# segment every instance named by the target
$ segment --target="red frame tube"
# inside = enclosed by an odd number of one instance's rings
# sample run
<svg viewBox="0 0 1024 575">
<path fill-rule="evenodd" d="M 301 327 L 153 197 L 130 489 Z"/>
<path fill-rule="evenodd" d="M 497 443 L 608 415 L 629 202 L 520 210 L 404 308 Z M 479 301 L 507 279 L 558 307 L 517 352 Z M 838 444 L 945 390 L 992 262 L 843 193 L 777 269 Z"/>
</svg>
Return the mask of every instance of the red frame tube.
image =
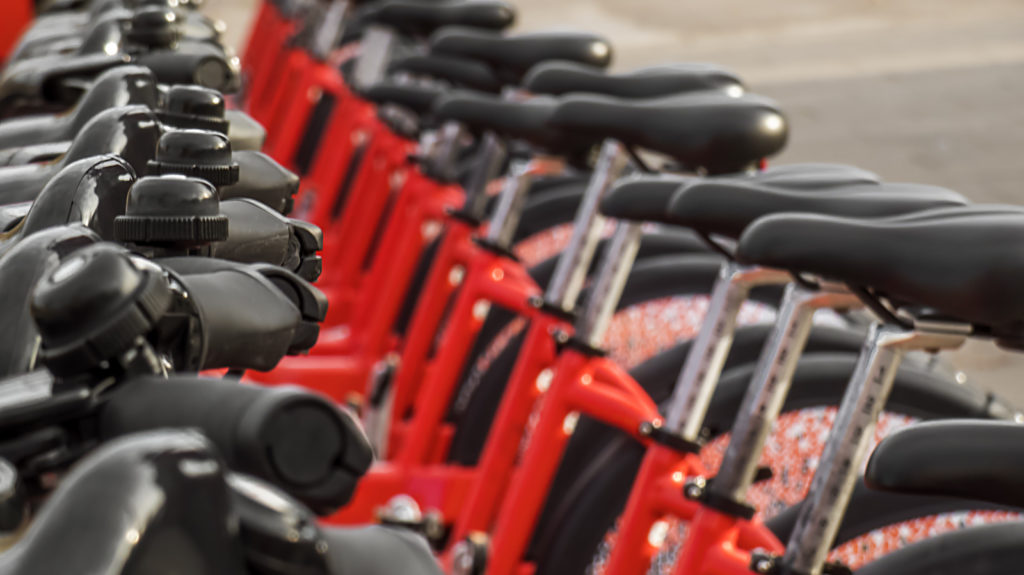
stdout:
<svg viewBox="0 0 1024 575">
<path fill-rule="evenodd" d="M 368 273 L 359 273 L 388 202 L 386 193 L 414 145 L 383 128 L 373 116 L 374 107 L 351 96 L 337 72 L 297 51 L 286 52 L 289 81 L 268 96 L 273 137 L 268 150 L 288 167 L 307 125 L 317 90 L 328 90 L 339 99 L 324 141 L 342 141 L 329 158 L 320 153 L 310 174 L 317 196 L 309 219 L 329 226 L 325 282 L 333 301 L 354 302 L 334 312 L 332 323 L 352 319 L 346 344 L 325 345 L 319 352 L 356 351 L 352 356 L 297 359 L 282 372 L 340 398 L 366 380 L 373 363 L 395 345 L 388 336 L 425 239 L 427 225 L 445 219 L 448 228 L 410 327 L 393 395 L 392 463 L 379 463 L 361 483 L 353 503 L 331 519 L 340 522 L 371 522 L 378 505 L 397 493 L 411 494 L 423 507 L 439 509 L 445 517 L 456 517 L 452 543 L 474 531 L 494 529 L 488 572 L 500 575 L 531 571 L 521 560 L 568 440 L 564 425 L 571 413 L 585 413 L 637 436 L 639 423 L 659 419 L 657 408 L 643 390 L 621 368 L 607 360 L 568 349 L 558 353 L 550 332 L 565 325 L 527 305 L 528 299 L 541 293 L 522 267 L 472 243 L 473 227 L 444 213 L 461 199 L 461 192 L 436 185 L 412 169 L 387 222 L 379 253 Z M 675 567 L 675 573 L 748 574 L 752 547 L 781 551 L 781 544 L 758 523 L 742 521 L 699 506 L 682 495 L 681 479 L 704 472 L 697 457 L 648 443 L 648 452 L 623 516 L 609 565 L 610 573 L 645 573 L 655 550 L 645 541 L 653 523 L 667 515 L 691 521 L 690 534 Z M 484 319 L 474 310 L 480 301 L 496 303 L 532 321 L 479 465 L 474 470 L 443 463 L 451 432 L 443 422 L 463 364 Z M 340 217 L 331 217 L 337 191 L 359 141 L 352 134 L 368 136 L 367 150 Z M 536 383 L 541 371 L 554 364 L 555 374 L 530 440 L 517 467 L 518 447 L 540 393 Z M 435 358 L 428 357 L 437 329 L 456 287 L 448 275 L 455 265 L 466 269 Z M 262 11 L 256 27 L 266 26 Z"/>
<path fill-rule="evenodd" d="M 295 33 L 299 23 L 286 18 L 272 2 L 264 0 L 261 5 L 261 10 L 247 42 L 242 63 L 245 74 L 245 109 L 252 117 L 266 126 L 269 115 L 269 104 L 275 91 L 275 87 L 279 87 L 286 73 L 285 67 L 294 48 L 289 45 L 290 39 Z"/>
<path fill-rule="evenodd" d="M 3 16 L 0 20 L 0 62 L 6 61 L 10 51 L 15 45 L 34 17 L 34 3 L 30 0 L 11 0 L 5 3 Z"/>
</svg>

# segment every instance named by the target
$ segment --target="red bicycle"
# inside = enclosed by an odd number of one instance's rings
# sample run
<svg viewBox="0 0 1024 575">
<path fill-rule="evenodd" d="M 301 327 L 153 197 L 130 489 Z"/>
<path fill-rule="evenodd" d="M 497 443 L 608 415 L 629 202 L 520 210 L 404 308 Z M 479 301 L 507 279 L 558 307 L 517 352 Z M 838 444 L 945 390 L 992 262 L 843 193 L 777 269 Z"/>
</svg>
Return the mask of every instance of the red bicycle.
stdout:
<svg viewBox="0 0 1024 575">
<path fill-rule="evenodd" d="M 18 39 L 31 22 L 35 15 L 35 3 L 31 0 L 14 0 L 4 5 L 4 18 L 0 19 L 0 62 L 5 61 L 10 51 L 14 46 Z"/>
</svg>

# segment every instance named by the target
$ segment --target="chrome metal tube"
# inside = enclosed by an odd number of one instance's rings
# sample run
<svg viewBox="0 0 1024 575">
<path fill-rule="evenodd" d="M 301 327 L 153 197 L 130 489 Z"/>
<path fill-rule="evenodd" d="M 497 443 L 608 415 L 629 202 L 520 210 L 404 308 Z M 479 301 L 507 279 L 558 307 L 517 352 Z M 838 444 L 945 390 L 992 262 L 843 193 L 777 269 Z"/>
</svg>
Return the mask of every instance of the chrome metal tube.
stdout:
<svg viewBox="0 0 1024 575">
<path fill-rule="evenodd" d="M 595 348 L 600 347 L 604 334 L 617 307 L 634 262 L 642 238 L 642 228 L 640 223 L 622 221 L 617 224 L 616 230 L 603 257 L 597 276 L 593 282 L 586 307 L 579 317 L 574 331 L 576 336 Z"/>
<path fill-rule="evenodd" d="M 569 312 L 574 308 L 585 279 L 605 220 L 598 211 L 599 203 L 621 174 L 629 161 L 623 145 L 609 138 L 603 144 L 593 173 L 574 221 L 573 233 L 566 248 L 559 259 L 545 296 L 547 302 Z"/>
<path fill-rule="evenodd" d="M 442 181 L 454 180 L 460 142 L 466 130 L 459 122 L 449 121 L 442 126 L 426 160 L 425 167 L 431 176 Z"/>
<path fill-rule="evenodd" d="M 311 52 L 314 57 L 321 61 L 326 61 L 337 44 L 343 32 L 343 22 L 349 7 L 349 0 L 332 0 L 326 9 L 312 41 Z"/>
<path fill-rule="evenodd" d="M 529 189 L 533 179 L 532 174 L 533 164 L 532 160 L 516 160 L 511 163 L 508 175 L 503 185 L 494 214 L 490 220 L 486 237 L 493 244 L 506 248 L 511 247 L 515 232 L 518 226 Z"/>
<path fill-rule="evenodd" d="M 828 287 L 824 290 L 812 289 L 794 283 L 787 286 L 775 326 L 764 346 L 731 432 L 731 438 L 721 465 L 710 488 L 713 492 L 737 502 L 743 501 L 756 475 L 765 443 L 787 397 L 798 362 L 811 330 L 816 309 L 848 309 L 862 306 L 860 300 L 841 287 Z"/>
<path fill-rule="evenodd" d="M 374 25 L 367 28 L 360 41 L 359 54 L 353 70 L 352 79 L 353 86 L 358 92 L 380 82 L 385 78 L 387 66 L 391 59 L 390 55 L 396 43 L 396 36 L 393 31 L 385 27 Z"/>
<path fill-rule="evenodd" d="M 946 349 L 959 347 L 966 338 L 966 331 L 926 332 L 875 324 L 869 333 L 868 342 L 861 354 L 830 433 L 807 497 L 802 507 L 782 561 L 783 572 L 804 575 L 820 575 L 829 550 L 837 532 L 864 459 L 871 444 L 878 417 L 891 391 L 898 367 L 906 352 L 913 349 Z"/>
<path fill-rule="evenodd" d="M 474 163 L 474 168 L 465 187 L 466 197 L 463 211 L 479 219 L 484 218 L 489 198 L 487 192 L 487 187 L 489 183 L 500 175 L 500 171 L 504 163 L 506 152 L 504 143 L 495 133 L 488 131 L 482 136 L 478 148 L 478 153 Z"/>
<path fill-rule="evenodd" d="M 750 290 L 753 286 L 789 283 L 792 279 L 787 272 L 765 268 L 744 266 L 730 261 L 723 264 L 713 288 L 706 315 L 700 330 L 691 347 L 676 384 L 666 420 L 666 427 L 690 441 L 698 441 L 708 406 L 726 360 L 735 332 L 737 316 L 748 296 Z"/>
</svg>

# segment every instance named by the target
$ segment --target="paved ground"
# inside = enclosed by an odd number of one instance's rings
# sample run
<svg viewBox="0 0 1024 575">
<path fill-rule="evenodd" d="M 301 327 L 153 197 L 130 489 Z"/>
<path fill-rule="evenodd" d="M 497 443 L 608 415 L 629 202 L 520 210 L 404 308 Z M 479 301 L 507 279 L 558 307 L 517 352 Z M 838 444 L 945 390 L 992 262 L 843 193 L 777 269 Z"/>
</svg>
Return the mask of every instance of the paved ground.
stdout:
<svg viewBox="0 0 1024 575">
<path fill-rule="evenodd" d="M 709 61 L 724 64 L 738 72 L 753 89 L 782 101 L 792 123 L 792 140 L 780 161 L 838 161 L 874 170 L 888 180 L 925 182 L 952 187 L 978 202 L 1024 203 L 1024 32 L 1024 0 L 804 0 L 716 0 L 712 2 L 688 0 L 514 0 L 520 11 L 520 29 L 568 28 L 592 30 L 609 36 L 616 48 L 615 66 L 622 69 L 670 61 Z M 974 383 L 1008 396 L 1024 407 L 1024 382 L 1017 384 L 1018 375 L 1024 374 L 1024 355 L 1012 355 L 980 342 L 957 353 L 954 359 Z M 253 0 L 208 0 L 209 10 L 229 22 L 234 38 L 247 27 Z"/>
</svg>

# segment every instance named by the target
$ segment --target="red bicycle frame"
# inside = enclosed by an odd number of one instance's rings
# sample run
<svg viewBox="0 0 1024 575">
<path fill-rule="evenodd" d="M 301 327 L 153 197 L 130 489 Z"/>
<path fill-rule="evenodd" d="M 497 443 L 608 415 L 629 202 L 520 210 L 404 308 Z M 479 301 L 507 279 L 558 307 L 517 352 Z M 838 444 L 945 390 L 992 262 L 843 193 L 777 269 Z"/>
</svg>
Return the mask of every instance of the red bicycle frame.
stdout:
<svg viewBox="0 0 1024 575">
<path fill-rule="evenodd" d="M 344 326 L 328 323 L 317 346 L 319 355 L 286 358 L 274 371 L 252 375 L 253 379 L 266 383 L 300 382 L 340 400 L 350 400 L 353 393 L 363 395 L 373 365 L 397 344 L 390 332 L 404 301 L 405 291 L 410 284 L 423 248 L 433 237 L 432 233 L 423 233 L 435 229 L 438 233 L 447 214 L 462 204 L 463 192 L 456 186 L 439 184 L 426 176 L 417 168 L 408 168 L 406 178 L 390 216 L 372 265 L 359 292 L 350 323 Z M 329 302 L 334 296 L 331 286 L 324 286 Z"/>
<path fill-rule="evenodd" d="M 657 407 L 646 393 L 621 367 L 604 358 L 568 349 L 560 353 L 555 367 L 555 377 L 541 407 L 538 420 L 520 464 L 506 490 L 500 476 L 492 476 L 492 485 L 487 486 L 503 503 L 493 530 L 487 572 L 493 575 L 508 575 L 530 572 L 530 566 L 523 564 L 522 558 L 578 414 L 585 414 L 618 428 L 645 444 L 651 453 L 657 453 L 657 469 L 650 463 L 646 472 L 658 478 L 657 489 L 645 492 L 646 509 L 629 509 L 626 514 L 646 512 L 647 517 L 668 513 L 685 520 L 697 518 L 699 506 L 682 496 L 682 486 L 686 477 L 703 475 L 704 470 L 695 454 L 682 454 L 653 443 L 650 437 L 640 432 L 647 425 L 659 425 L 661 421 Z M 739 522 L 720 532 L 714 540 L 729 538 L 731 553 L 748 557 L 742 568 L 749 569 L 749 551 L 758 548 L 778 550 L 781 546 L 768 530 L 754 522 Z M 615 549 L 623 549 L 633 565 L 621 565 L 631 570 L 610 569 L 610 573 L 639 575 L 646 572 L 644 548 L 651 549 L 646 540 L 649 531 L 634 529 L 624 533 L 621 529 Z M 499 446 L 489 438 L 482 467 L 490 456 L 503 457 L 494 452 Z M 471 526 L 487 531 L 488 524 L 478 520 Z M 515 455 L 515 449 L 505 445 L 505 451 Z M 457 536 L 469 533 L 457 529 Z"/>
<path fill-rule="evenodd" d="M 660 423 L 657 407 L 646 393 L 623 369 L 609 359 L 568 348 L 559 349 L 554 333 L 567 328 L 562 321 L 530 305 L 519 304 L 519 312 L 529 314 L 530 327 L 480 461 L 475 468 L 439 463 L 450 437 L 442 425 L 453 388 L 440 389 L 435 385 L 423 385 L 418 392 L 412 419 L 395 434 L 406 438 L 397 445 L 393 462 L 378 463 L 361 482 L 351 504 L 328 520 L 339 523 L 361 523 L 373 520 L 379 505 L 398 494 L 412 495 L 424 508 L 439 511 L 443 517 L 455 517 L 453 544 L 474 531 L 494 531 L 488 573 L 518 573 L 529 567 L 519 565 L 578 414 L 586 414 L 619 428 L 650 445 L 650 438 L 639 433 L 643 423 Z M 679 491 L 683 477 L 704 473 L 697 456 L 669 452 L 664 458 L 670 480 L 656 501 L 671 502 L 670 491 Z M 781 545 L 756 523 L 743 523 L 730 533 L 743 549 L 766 548 L 775 550 Z M 517 467 L 519 442 L 528 431 L 530 415 L 545 387 L 541 373 L 549 368 L 554 372 L 529 443 Z M 446 333 L 432 369 L 451 368 L 457 377 L 458 355 L 453 337 Z M 695 513 L 698 505 L 680 496 L 671 511 L 688 520 Z M 472 297 L 465 297 L 453 308 L 452 319 L 473 314 Z M 493 295 L 506 277 L 491 274 L 491 282 L 479 284 Z M 508 269 L 506 265 L 491 267 L 492 271 Z"/>
<path fill-rule="evenodd" d="M 268 97 L 272 94 L 275 80 L 280 81 L 288 54 L 294 49 L 289 46 L 290 39 L 296 33 L 299 23 L 283 12 L 277 2 L 262 0 L 257 15 L 244 48 L 242 58 L 244 81 L 245 109 L 256 121 L 265 122 L 267 115 Z"/>
<path fill-rule="evenodd" d="M 21 35 L 31 22 L 34 17 L 34 6 L 32 0 L 12 0 L 4 5 L 4 17 L 0 19 L 0 62 L 4 62 Z"/>
</svg>

